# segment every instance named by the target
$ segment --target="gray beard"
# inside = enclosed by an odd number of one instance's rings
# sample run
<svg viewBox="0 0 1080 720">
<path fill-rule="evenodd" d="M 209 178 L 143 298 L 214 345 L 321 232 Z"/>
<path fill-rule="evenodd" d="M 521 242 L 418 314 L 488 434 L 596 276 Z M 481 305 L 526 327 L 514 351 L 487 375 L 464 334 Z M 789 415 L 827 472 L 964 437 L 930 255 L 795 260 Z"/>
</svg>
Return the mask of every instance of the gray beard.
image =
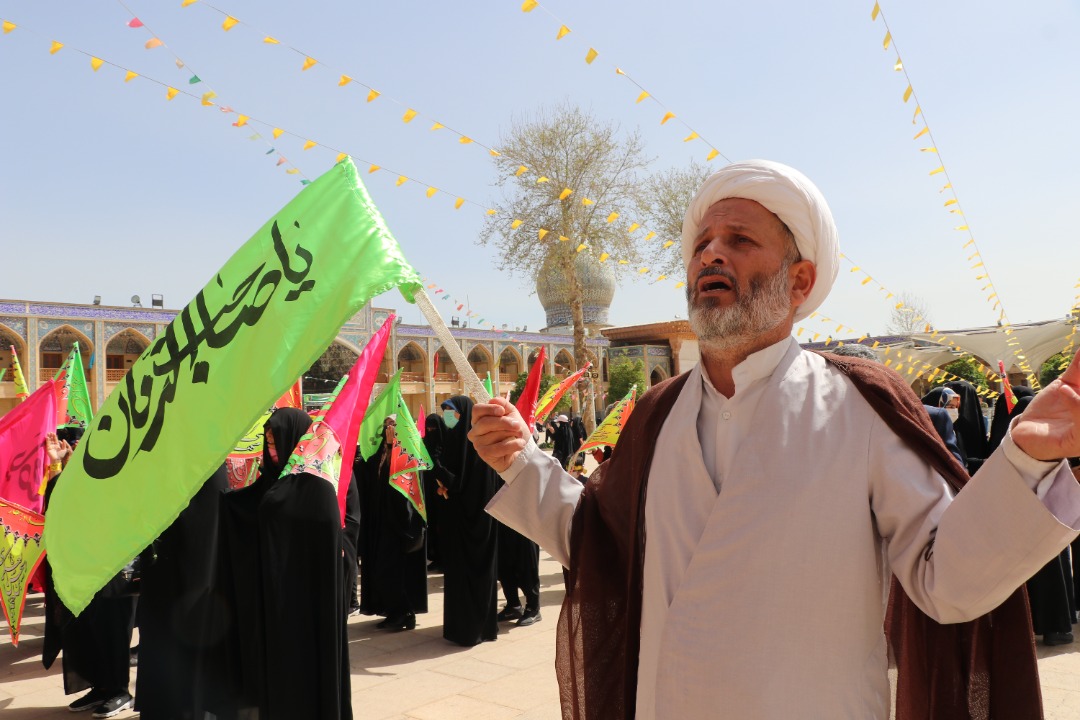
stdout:
<svg viewBox="0 0 1080 720">
<path fill-rule="evenodd" d="M 702 345 L 714 350 L 728 350 L 748 345 L 763 334 L 776 328 L 786 319 L 791 309 L 790 292 L 787 275 L 789 264 L 785 263 L 779 271 L 770 276 L 759 275 L 751 278 L 746 288 L 738 287 L 736 303 L 725 308 L 697 300 L 696 282 L 689 299 L 689 324 Z"/>
</svg>

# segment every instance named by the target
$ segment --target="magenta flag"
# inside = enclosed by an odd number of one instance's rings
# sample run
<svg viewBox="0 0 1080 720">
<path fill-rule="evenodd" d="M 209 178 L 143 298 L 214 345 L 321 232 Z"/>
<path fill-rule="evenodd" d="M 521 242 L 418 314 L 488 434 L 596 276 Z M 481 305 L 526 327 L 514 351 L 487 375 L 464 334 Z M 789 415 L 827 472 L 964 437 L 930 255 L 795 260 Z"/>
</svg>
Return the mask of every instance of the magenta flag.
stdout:
<svg viewBox="0 0 1080 720">
<path fill-rule="evenodd" d="M 42 513 L 43 495 L 40 491 L 48 463 L 44 448 L 44 440 L 47 433 L 56 431 L 56 401 L 54 381 L 47 381 L 24 401 L 0 419 L 0 498 L 36 513 Z"/>
<path fill-rule="evenodd" d="M 395 316 L 391 314 L 362 350 L 358 359 L 348 374 L 348 379 L 324 419 L 325 423 L 332 428 L 342 444 L 342 457 L 341 474 L 338 484 L 338 499 L 342 525 L 344 527 L 346 495 L 351 476 L 359 431 L 371 397 L 376 378 L 389 338 Z"/>
</svg>

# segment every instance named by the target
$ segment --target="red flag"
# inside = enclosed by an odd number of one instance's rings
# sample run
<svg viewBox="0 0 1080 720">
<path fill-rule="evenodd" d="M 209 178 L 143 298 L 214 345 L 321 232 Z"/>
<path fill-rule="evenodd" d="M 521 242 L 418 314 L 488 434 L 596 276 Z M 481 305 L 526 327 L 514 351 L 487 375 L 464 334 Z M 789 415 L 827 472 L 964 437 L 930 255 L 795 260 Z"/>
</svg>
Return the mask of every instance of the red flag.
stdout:
<svg viewBox="0 0 1080 720">
<path fill-rule="evenodd" d="M 42 510 L 43 498 L 41 491 L 48 462 L 44 447 L 45 434 L 56 431 L 56 381 L 47 381 L 35 392 L 0 419 L 0 497 L 29 511 L 39 514 Z"/>
<path fill-rule="evenodd" d="M 325 423 L 333 429 L 342 444 L 342 458 L 341 475 L 338 485 L 338 498 L 342 524 L 344 527 L 346 494 L 350 480 L 360 427 L 367 409 L 377 374 L 383 358 L 395 315 L 391 314 L 361 352 L 337 398 L 325 417 Z"/>
<path fill-rule="evenodd" d="M 424 438 L 426 434 L 426 416 L 424 407 L 421 403 L 417 420 L 418 431 L 421 438 Z"/>
<path fill-rule="evenodd" d="M 437 376 L 439 361 L 439 354 L 436 352 L 434 359 L 433 370 L 433 378 L 436 374 Z"/>
<path fill-rule="evenodd" d="M 999 360 L 998 365 L 1002 381 L 1003 391 L 1006 398 L 1007 411 L 1011 413 L 1016 404 L 1016 400 L 1013 394 L 1006 371 L 1005 366 L 1003 361 Z"/>
<path fill-rule="evenodd" d="M 535 421 L 543 422 L 554 409 L 565 394 L 591 367 L 591 362 L 585 365 L 585 367 L 563 380 L 559 385 L 550 388 L 538 404 L 536 410 Z"/>
<path fill-rule="evenodd" d="M 536 414 L 540 383 L 543 373 L 545 357 L 545 348 L 541 346 L 536 360 L 529 373 L 525 387 L 516 404 L 517 409 L 532 433 L 536 418 Z"/>
</svg>

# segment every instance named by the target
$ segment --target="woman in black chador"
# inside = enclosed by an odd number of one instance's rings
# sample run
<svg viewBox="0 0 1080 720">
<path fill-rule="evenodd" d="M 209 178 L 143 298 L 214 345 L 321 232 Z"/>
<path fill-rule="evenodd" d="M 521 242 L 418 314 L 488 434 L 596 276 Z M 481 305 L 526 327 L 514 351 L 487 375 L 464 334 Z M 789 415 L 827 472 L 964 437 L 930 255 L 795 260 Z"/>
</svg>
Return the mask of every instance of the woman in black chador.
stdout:
<svg viewBox="0 0 1080 720">
<path fill-rule="evenodd" d="M 217 706 L 210 709 L 220 717 L 250 717 L 265 720 L 300 718 L 319 720 L 351 720 L 350 674 L 347 642 L 342 527 L 335 486 L 323 478 L 305 473 L 280 476 L 289 456 L 312 422 L 301 409 L 284 408 L 276 410 L 265 425 L 265 446 L 260 476 L 252 485 L 225 495 L 223 505 L 222 562 L 218 582 L 232 628 L 225 659 L 231 671 L 231 684 L 216 697 Z"/>
<path fill-rule="evenodd" d="M 472 400 L 464 396 L 454 396 L 444 406 L 443 417 L 447 427 L 440 459 L 434 471 L 438 480 L 445 489 L 445 499 L 441 507 L 441 547 L 444 570 L 444 638 L 459 645 L 471 646 L 497 638 L 496 523 L 483 509 L 496 492 L 499 480 L 497 474 L 479 458 L 467 436 L 471 426 Z"/>
</svg>

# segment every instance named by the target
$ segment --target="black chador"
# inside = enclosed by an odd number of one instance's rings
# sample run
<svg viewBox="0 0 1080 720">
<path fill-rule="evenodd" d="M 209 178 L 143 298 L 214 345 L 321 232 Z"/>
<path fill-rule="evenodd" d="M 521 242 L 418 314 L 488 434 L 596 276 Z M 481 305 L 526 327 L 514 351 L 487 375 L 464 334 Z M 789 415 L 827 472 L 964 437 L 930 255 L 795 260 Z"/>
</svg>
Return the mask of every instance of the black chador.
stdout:
<svg viewBox="0 0 1080 720">
<path fill-rule="evenodd" d="M 497 618 L 496 554 L 497 540 L 496 521 L 483 510 L 498 489 L 498 475 L 480 459 L 467 437 L 471 424 L 473 401 L 465 396 L 454 396 L 451 401 L 461 417 L 453 428 L 448 428 L 441 457 L 435 470 L 436 477 L 446 489 L 446 497 L 441 507 L 441 541 L 445 583 L 444 600 L 444 639 L 465 646 L 472 646 L 484 641 L 495 640 L 498 632 Z"/>
</svg>

